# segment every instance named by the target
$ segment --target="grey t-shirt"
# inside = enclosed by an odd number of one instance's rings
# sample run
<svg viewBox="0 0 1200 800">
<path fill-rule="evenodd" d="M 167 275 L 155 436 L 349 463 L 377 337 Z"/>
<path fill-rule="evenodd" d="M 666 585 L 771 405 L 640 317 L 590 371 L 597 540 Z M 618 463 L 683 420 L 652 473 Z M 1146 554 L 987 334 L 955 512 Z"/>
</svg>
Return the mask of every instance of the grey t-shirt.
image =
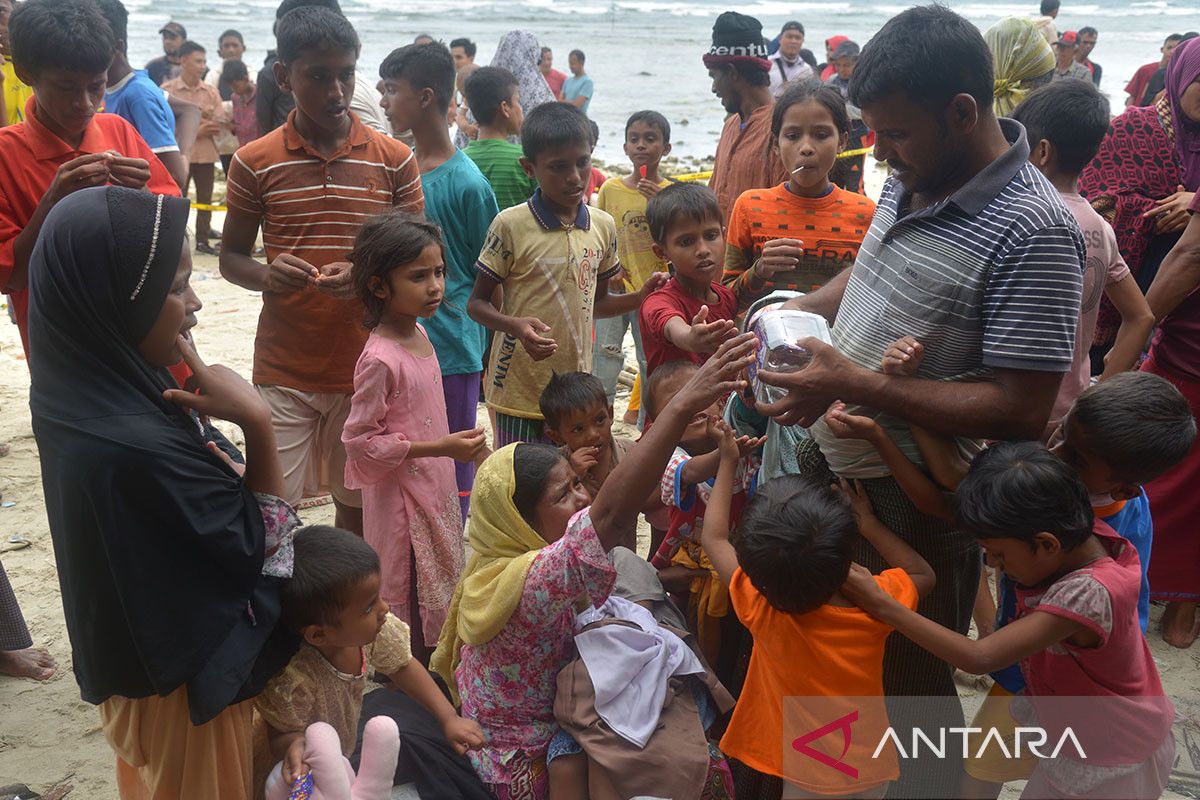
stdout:
<svg viewBox="0 0 1200 800">
<path fill-rule="evenodd" d="M 1070 370 L 1081 299 L 1082 272 L 1086 255 L 1079 227 L 1050 182 L 1028 162 L 1029 149 L 1022 126 L 1004 118 L 1000 123 L 1011 148 L 950 197 L 928 208 L 908 214 L 909 194 L 895 178 L 887 181 L 856 262 L 831 333 L 833 345 L 858 366 L 879 372 L 885 348 L 905 334 L 923 343 L 926 355 L 917 376 L 934 380 L 955 381 L 977 379 L 993 368 L 1057 372 Z M 870 443 L 836 439 L 821 420 L 809 428 L 834 472 L 847 477 L 866 478 L 887 476 L 888 470 Z M 849 412 L 875 417 L 912 461 L 923 464 L 905 420 L 867 408 L 851 405 Z M 972 455 L 983 443 L 964 439 L 959 444 Z"/>
</svg>

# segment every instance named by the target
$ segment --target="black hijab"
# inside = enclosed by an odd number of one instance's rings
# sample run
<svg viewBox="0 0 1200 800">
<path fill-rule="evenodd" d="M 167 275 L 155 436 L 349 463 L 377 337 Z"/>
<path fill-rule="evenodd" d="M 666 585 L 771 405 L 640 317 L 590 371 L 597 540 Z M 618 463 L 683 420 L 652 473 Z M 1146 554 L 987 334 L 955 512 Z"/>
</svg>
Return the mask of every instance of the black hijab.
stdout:
<svg viewBox="0 0 1200 800">
<path fill-rule="evenodd" d="M 279 614 L 278 583 L 261 575 L 265 530 L 257 501 L 241 479 L 206 449 L 206 434 L 195 418 L 162 399 L 163 390 L 176 385 L 166 369 L 151 366 L 136 349 L 157 319 L 178 268 L 189 210 L 187 200 L 108 186 L 78 191 L 58 203 L 47 217 L 30 260 L 31 411 L 75 672 L 84 700 L 97 704 L 114 695 L 134 698 L 167 694 L 187 684 L 191 720 L 198 725 L 219 714 L 229 704 L 253 695 L 290 654 L 287 635 L 272 636 Z"/>
</svg>

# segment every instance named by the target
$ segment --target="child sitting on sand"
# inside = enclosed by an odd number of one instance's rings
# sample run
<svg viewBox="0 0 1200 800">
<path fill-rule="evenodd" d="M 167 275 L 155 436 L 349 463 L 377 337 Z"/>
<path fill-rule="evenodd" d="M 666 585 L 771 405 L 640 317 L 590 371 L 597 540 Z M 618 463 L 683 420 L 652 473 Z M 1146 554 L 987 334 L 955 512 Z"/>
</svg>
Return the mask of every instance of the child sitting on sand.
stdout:
<svg viewBox="0 0 1200 800">
<path fill-rule="evenodd" d="M 327 526 L 309 526 L 297 530 L 294 540 L 295 567 L 291 578 L 285 582 L 282 596 L 283 622 L 304 641 L 285 669 L 271 680 L 254 704 L 268 725 L 268 740 L 272 758 L 278 761 L 267 780 L 280 781 L 289 787 L 308 770 L 303 763 L 306 727 L 317 721 L 329 723 L 339 735 L 344 756 L 349 757 L 355 746 L 364 689 L 371 671 L 386 675 L 393 685 L 425 707 L 440 723 L 448 741 L 461 754 L 485 743 L 478 723 L 459 717 L 424 667 L 413 659 L 409 646 L 409 627 L 392 615 L 381 597 L 380 561 L 374 550 L 362 539 L 346 531 Z"/>
</svg>

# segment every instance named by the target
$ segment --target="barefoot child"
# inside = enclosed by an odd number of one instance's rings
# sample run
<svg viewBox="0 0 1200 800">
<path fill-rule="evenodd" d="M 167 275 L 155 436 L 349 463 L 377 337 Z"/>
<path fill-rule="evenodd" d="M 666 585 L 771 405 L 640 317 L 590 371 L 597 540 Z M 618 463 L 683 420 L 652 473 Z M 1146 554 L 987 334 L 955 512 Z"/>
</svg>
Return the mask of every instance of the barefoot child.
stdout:
<svg viewBox="0 0 1200 800">
<path fill-rule="evenodd" d="M 721 583 L 728 588 L 735 612 L 755 639 L 745 686 L 721 745 L 746 768 L 785 779 L 789 786 L 824 797 L 883 797 L 889 782 L 900 775 L 894 752 L 888 760 L 846 759 L 848 763 L 871 764 L 850 782 L 835 770 L 797 774 L 787 769 L 782 753 L 785 697 L 883 697 L 883 647 L 890 630 L 854 607 L 838 590 L 851 568 L 852 543 L 861 533 L 893 567 L 872 578 L 880 591 L 906 609 L 915 609 L 919 599 L 931 590 L 936 579 L 927 561 L 878 521 L 862 486 L 841 481 L 843 497 L 796 476 L 784 476 L 763 486 L 751 501 L 731 541 L 729 512 L 740 455 L 735 434 L 723 420 L 714 423 L 719 441 L 720 464 L 701 538 Z M 883 732 L 885 714 L 864 715 Z M 796 669 L 803 664 L 824 664 L 821 669 Z M 858 738 L 879 741 L 868 732 Z"/>
<path fill-rule="evenodd" d="M 472 461 L 486 443 L 482 428 L 449 433 L 438 357 L 418 320 L 432 316 L 441 304 L 445 289 L 443 245 L 438 227 L 420 218 L 398 213 L 374 218 L 362 227 L 350 257 L 355 287 L 368 315 L 367 326 L 371 332 L 355 371 L 355 391 L 342 437 L 347 453 L 346 484 L 364 491 L 364 537 L 382 555 L 382 596 L 389 607 L 413 629 L 414 651 L 422 661 L 438 639 L 463 562 L 462 527 L 453 463 Z"/>
<path fill-rule="evenodd" d="M 828 180 L 840 152 L 846 148 L 850 125 L 845 102 L 835 88 L 805 81 L 788 87 L 772 109 L 772 146 L 791 176 L 786 183 L 773 187 L 746 191 L 737 199 L 730 217 L 723 282 L 734 291 L 742 310 L 765 294 L 780 290 L 809 292 L 822 286 L 841 271 L 853 265 L 874 214 L 875 203 L 864 196 L 835 186 Z"/>
<path fill-rule="evenodd" d="M 267 725 L 272 762 L 277 761 L 268 780 L 289 787 L 308 769 L 304 762 L 306 727 L 315 722 L 327 722 L 338 733 L 344 756 L 349 757 L 355 748 L 364 689 L 372 671 L 386 675 L 394 686 L 422 705 L 440 724 L 447 741 L 459 755 L 484 743 L 479 724 L 460 717 L 410 650 L 410 628 L 391 614 L 381 596 L 380 560 L 371 546 L 352 533 L 331 527 L 314 525 L 297 530 L 294 540 L 295 562 L 292 577 L 283 585 L 283 623 L 303 638 L 303 644 L 284 670 L 272 679 L 254 703 Z"/>
<path fill-rule="evenodd" d="M 958 490 L 958 523 L 976 536 L 991 563 L 1016 584 L 1017 619 L 980 641 L 972 640 L 917 614 L 883 594 L 866 570 L 853 569 L 844 590 L 855 604 L 956 668 L 978 675 L 1019 661 L 1027 683 L 1025 694 L 1049 741 L 1058 742 L 1064 725 L 1070 725 L 1088 759 L 1079 759 L 1072 747 L 1060 751 L 1057 758 L 1039 758 L 1023 796 L 1157 798 L 1164 788 L 1174 760 L 1173 707 L 1165 696 L 1149 647 L 1138 626 L 1137 608 L 1140 574 L 1135 548 L 1093 517 L 1086 487 L 1071 467 L 1034 442 L 998 444 L 978 455 Z M 1089 697 L 1092 701 L 1073 713 L 1044 699 L 1054 696 L 1069 698 Z M 1023 721 L 1029 717 L 1014 707 Z"/>
<path fill-rule="evenodd" d="M 553 713 L 557 674 L 572 659 L 573 623 L 579 598 L 585 595 L 592 606 L 605 602 L 616 576 L 605 552 L 632 541 L 638 509 L 627 498 L 648 496 L 659 479 L 671 451 L 689 421 L 727 393 L 745 387 L 737 375 L 750 364 L 754 338 L 745 336 L 726 343 L 667 404 L 653 427 L 611 474 L 592 503 L 567 461 L 552 447 L 520 443 L 497 451 L 481 467 L 476 480 L 469 534 L 472 556 L 456 592 L 450 616 L 431 664 L 461 699 L 463 714 L 480 722 L 488 743 L 470 756 L 480 776 L 501 800 L 520 797 L 546 800 L 550 789 L 546 760 L 556 761 L 549 746 L 559 730 Z M 712 782 L 703 797 L 711 798 Z M 586 789 L 576 785 L 574 797 Z"/>
</svg>

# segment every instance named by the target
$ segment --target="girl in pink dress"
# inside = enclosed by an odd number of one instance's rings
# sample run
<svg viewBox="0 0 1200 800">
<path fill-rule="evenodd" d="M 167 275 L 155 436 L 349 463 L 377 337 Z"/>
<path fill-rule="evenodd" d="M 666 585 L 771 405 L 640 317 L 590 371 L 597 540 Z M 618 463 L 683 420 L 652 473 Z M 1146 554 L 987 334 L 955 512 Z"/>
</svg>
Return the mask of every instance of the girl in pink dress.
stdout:
<svg viewBox="0 0 1200 800">
<path fill-rule="evenodd" d="M 485 446 L 482 428 L 450 435 L 437 356 L 418 319 L 433 316 L 443 300 L 445 285 L 442 238 L 438 227 L 422 218 L 395 212 L 373 219 L 362 227 L 350 256 L 354 287 L 365 308 L 370 335 L 356 366 L 351 410 L 341 437 L 347 452 L 346 486 L 363 491 L 364 537 L 380 555 L 382 570 L 381 596 L 393 613 L 411 626 L 413 654 L 425 663 L 442 627 L 463 565 L 462 521 L 452 460 L 473 461 Z"/>
</svg>

